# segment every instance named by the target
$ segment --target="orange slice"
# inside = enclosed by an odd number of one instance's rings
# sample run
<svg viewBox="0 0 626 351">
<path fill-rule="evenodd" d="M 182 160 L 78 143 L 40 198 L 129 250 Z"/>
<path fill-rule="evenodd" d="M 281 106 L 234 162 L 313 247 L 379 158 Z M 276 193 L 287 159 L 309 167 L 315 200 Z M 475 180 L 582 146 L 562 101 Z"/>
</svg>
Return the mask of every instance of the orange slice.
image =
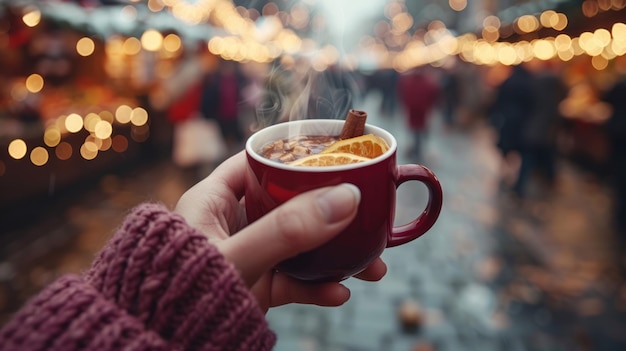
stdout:
<svg viewBox="0 0 626 351">
<path fill-rule="evenodd" d="M 320 154 L 322 153 L 308 156 L 288 163 L 289 165 L 300 166 L 332 166 L 349 164 L 362 162 L 370 160 L 370 158 L 360 156 L 349 153 L 340 153 Z"/>
<path fill-rule="evenodd" d="M 382 138 L 372 134 L 359 136 L 338 141 L 330 145 L 323 150 L 322 150 L 321 154 L 337 153 L 349 153 L 360 156 L 370 158 L 374 158 L 379 156 L 386 152 L 389 148 L 386 142 Z"/>
</svg>

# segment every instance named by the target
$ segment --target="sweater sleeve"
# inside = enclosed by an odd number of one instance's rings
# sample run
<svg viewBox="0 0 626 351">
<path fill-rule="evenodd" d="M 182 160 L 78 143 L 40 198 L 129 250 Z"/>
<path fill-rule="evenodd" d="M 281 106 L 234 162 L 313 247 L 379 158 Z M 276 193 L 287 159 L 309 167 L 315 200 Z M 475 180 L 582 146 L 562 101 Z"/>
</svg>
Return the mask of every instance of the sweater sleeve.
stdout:
<svg viewBox="0 0 626 351">
<path fill-rule="evenodd" d="M 157 204 L 143 204 L 132 211 L 85 275 L 62 277 L 43 291 L 18 312 L 0 333 L 0 350 L 18 349 L 31 350 L 122 350 L 126 349 L 141 350 L 270 350 L 275 342 L 275 335 L 270 331 L 262 311 L 236 270 L 200 232 L 186 224 L 182 217 Z"/>
</svg>

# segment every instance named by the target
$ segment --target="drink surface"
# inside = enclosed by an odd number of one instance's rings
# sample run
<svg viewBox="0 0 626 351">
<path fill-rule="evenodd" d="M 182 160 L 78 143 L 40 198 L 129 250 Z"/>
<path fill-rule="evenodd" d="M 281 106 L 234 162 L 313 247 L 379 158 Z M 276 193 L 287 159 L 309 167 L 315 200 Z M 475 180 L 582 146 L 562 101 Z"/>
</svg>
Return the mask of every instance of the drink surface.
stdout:
<svg viewBox="0 0 626 351">
<path fill-rule="evenodd" d="M 263 146 L 260 152 L 260 155 L 268 159 L 282 163 L 288 163 L 312 155 L 317 154 L 333 143 L 339 140 L 338 136 L 320 135 L 299 135 L 289 138 L 276 140 L 268 143 Z"/>
</svg>

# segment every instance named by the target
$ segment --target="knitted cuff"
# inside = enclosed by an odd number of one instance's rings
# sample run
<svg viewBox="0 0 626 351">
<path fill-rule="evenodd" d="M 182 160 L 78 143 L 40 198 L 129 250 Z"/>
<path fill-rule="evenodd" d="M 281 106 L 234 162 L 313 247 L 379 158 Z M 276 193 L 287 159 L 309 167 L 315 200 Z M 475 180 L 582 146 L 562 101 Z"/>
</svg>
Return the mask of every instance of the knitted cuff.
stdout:
<svg viewBox="0 0 626 351">
<path fill-rule="evenodd" d="M 149 328 L 168 340 L 187 349 L 235 349 L 248 350 L 271 349 L 275 341 L 275 336 L 268 328 L 266 320 L 255 299 L 235 269 L 206 238 L 202 233 L 188 225 L 180 215 L 168 211 L 164 206 L 156 204 L 144 204 L 132 211 L 109 244 L 103 250 L 86 276 L 86 280 L 107 298 L 143 322 Z"/>
<path fill-rule="evenodd" d="M 155 333 L 144 329 L 144 325 L 137 319 L 127 314 L 112 303 L 103 298 L 95 289 L 74 275 L 67 275 L 57 280 L 28 302 L 0 332 L 0 350 L 61 350 L 65 351 L 82 350 L 119 350 L 123 349 L 146 350 L 171 350 L 172 346 L 168 344 Z"/>
</svg>

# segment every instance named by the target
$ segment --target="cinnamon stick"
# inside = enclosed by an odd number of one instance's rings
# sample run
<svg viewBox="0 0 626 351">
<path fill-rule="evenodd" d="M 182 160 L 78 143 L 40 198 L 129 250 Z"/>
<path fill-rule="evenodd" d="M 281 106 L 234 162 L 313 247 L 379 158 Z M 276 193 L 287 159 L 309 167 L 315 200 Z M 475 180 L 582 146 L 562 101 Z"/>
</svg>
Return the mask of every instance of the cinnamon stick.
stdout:
<svg viewBox="0 0 626 351">
<path fill-rule="evenodd" d="M 365 122 L 366 122 L 367 114 L 365 111 L 350 109 L 346 117 L 345 122 L 339 137 L 341 140 L 360 136 L 364 134 Z"/>
</svg>

